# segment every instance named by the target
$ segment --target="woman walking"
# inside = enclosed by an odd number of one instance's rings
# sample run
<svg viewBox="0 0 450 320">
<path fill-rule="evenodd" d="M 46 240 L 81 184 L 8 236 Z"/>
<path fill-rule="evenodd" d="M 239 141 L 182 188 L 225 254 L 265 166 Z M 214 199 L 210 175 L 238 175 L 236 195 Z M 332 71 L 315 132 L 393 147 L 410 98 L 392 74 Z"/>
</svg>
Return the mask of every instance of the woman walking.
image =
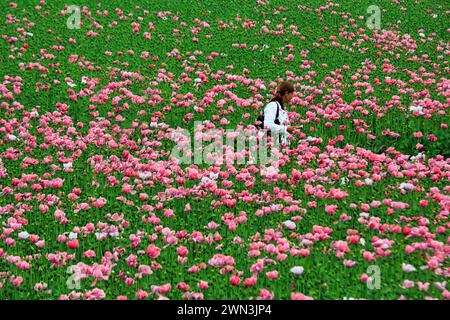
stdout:
<svg viewBox="0 0 450 320">
<path fill-rule="evenodd" d="M 290 101 L 292 99 L 294 88 L 289 82 L 283 82 L 276 88 L 276 93 L 264 109 L 263 114 L 258 117 L 258 122 L 257 127 L 261 129 L 266 129 L 267 136 L 271 136 L 271 132 L 277 133 L 279 137 L 279 142 L 285 145 L 290 145 L 289 137 L 297 128 L 290 125 L 288 114 L 285 107 Z"/>
</svg>

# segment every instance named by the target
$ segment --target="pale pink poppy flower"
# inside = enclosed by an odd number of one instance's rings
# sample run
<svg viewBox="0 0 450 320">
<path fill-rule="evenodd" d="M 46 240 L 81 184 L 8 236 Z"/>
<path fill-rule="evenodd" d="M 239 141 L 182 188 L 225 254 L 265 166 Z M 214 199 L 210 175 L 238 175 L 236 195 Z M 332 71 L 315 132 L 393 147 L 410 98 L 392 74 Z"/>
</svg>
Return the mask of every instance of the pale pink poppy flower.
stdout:
<svg viewBox="0 0 450 320">
<path fill-rule="evenodd" d="M 258 297 L 257 296 L 257 300 L 270 300 L 274 299 L 275 296 L 273 292 L 267 291 L 269 290 L 262 288 L 264 289 L 260 289 L 260 293 Z"/>
<path fill-rule="evenodd" d="M 208 282 L 201 280 L 197 285 L 199 289 L 204 290 L 208 289 L 209 285 L 208 287 Z"/>
<path fill-rule="evenodd" d="M 356 263 L 355 261 L 349 260 L 344 260 L 344 262 L 343 262 L 345 267 L 350 268 L 352 268 Z"/>
<path fill-rule="evenodd" d="M 10 281 L 11 285 L 16 286 L 20 286 L 22 284 L 23 280 L 24 279 L 20 276 L 17 277 L 11 276 Z"/>
<path fill-rule="evenodd" d="M 44 248 L 45 246 L 45 240 L 40 240 L 36 242 L 35 245 L 39 248 Z"/>
<path fill-rule="evenodd" d="M 307 296 L 301 293 L 297 293 L 291 292 L 290 296 L 291 300 L 313 300 L 313 298 L 309 296 Z"/>
<path fill-rule="evenodd" d="M 406 289 L 408 289 L 414 287 L 414 283 L 415 285 L 414 281 L 408 280 L 406 279 L 401 286 L 401 288 Z"/>
<path fill-rule="evenodd" d="M 445 281 L 441 282 L 435 282 L 433 283 L 435 288 L 439 289 L 440 290 L 445 290 L 447 282 Z"/>
<path fill-rule="evenodd" d="M 147 292 L 140 289 L 136 292 L 136 298 L 139 300 L 143 300 L 147 298 L 148 297 L 148 293 Z"/>
<path fill-rule="evenodd" d="M 278 271 L 275 270 L 273 271 L 266 272 L 266 275 L 268 279 L 274 279 L 278 278 Z"/>
<path fill-rule="evenodd" d="M 429 290 L 430 284 L 431 283 L 425 282 L 427 283 L 423 283 L 419 281 L 417 284 L 418 284 L 418 288 L 420 291 L 424 291 L 425 292 Z"/>
</svg>

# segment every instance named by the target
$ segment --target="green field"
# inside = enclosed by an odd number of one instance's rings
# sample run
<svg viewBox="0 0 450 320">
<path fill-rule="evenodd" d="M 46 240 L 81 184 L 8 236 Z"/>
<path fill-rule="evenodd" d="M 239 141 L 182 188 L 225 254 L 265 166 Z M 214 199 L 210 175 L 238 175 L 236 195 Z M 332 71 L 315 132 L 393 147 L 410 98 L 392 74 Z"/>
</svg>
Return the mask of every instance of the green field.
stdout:
<svg viewBox="0 0 450 320">
<path fill-rule="evenodd" d="M 139 1 L 139 6 L 125 1 L 79 1 L 72 4 L 81 10 L 69 12 L 65 1 L 1 1 L 0 58 L 0 299 L 288 299 L 309 297 L 315 299 L 449 299 L 450 207 L 449 59 L 449 10 L 447 1 L 277 1 Z M 262 176 L 259 164 L 218 163 L 218 155 L 211 155 L 215 163 L 179 163 L 171 156 L 175 143 L 169 134 L 177 127 L 188 131 L 194 144 L 195 123 L 208 121 L 215 129 L 232 131 L 251 127 L 281 81 L 289 81 L 297 88 L 288 108 L 293 125 L 304 125 L 283 156 L 279 174 L 270 180 Z M 293 267 L 303 267 L 302 275 L 294 275 Z M 83 275 L 76 282 L 72 266 Z M 291 231 L 285 223 L 296 223 Z"/>
</svg>

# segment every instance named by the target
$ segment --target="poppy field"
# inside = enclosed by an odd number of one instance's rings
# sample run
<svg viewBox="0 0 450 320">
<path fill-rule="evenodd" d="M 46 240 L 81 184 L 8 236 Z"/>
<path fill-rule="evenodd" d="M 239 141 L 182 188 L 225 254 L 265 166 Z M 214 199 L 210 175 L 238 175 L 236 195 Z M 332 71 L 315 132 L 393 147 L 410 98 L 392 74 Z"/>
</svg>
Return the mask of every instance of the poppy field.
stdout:
<svg viewBox="0 0 450 320">
<path fill-rule="evenodd" d="M 446 1 L 427 0 L 337 1 L 318 0 L 196 1 L 60 1 L 18 0 L 1 2 L 0 61 L 0 299 L 58 299 L 83 300 L 106 299 L 262 300 L 349 299 L 449 299 L 450 253 L 450 134 L 448 130 L 450 94 L 449 65 L 449 10 Z M 212 142 L 221 152 L 209 152 L 205 146 L 213 141 L 209 128 L 221 135 L 255 134 L 254 122 L 282 80 L 292 83 L 296 90 L 287 108 L 292 125 L 302 126 L 277 159 L 278 170 L 274 172 L 257 162 L 247 160 L 247 151 L 227 149 L 223 140 Z M 181 144 L 202 156 L 201 161 L 181 162 L 174 157 L 175 146 Z M 174 139 L 173 133 L 181 128 L 190 134 L 190 140 Z M 209 140 L 196 150 L 193 142 Z"/>
</svg>

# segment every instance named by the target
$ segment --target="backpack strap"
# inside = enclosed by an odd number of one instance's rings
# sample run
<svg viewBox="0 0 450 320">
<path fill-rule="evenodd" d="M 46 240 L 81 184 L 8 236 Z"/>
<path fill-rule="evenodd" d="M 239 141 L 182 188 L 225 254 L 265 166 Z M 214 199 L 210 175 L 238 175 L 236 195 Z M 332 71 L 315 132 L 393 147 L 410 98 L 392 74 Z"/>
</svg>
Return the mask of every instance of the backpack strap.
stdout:
<svg viewBox="0 0 450 320">
<path fill-rule="evenodd" d="M 275 124 L 280 124 L 279 119 L 279 104 L 276 100 L 277 106 L 277 110 L 276 115 L 274 121 Z"/>
</svg>

